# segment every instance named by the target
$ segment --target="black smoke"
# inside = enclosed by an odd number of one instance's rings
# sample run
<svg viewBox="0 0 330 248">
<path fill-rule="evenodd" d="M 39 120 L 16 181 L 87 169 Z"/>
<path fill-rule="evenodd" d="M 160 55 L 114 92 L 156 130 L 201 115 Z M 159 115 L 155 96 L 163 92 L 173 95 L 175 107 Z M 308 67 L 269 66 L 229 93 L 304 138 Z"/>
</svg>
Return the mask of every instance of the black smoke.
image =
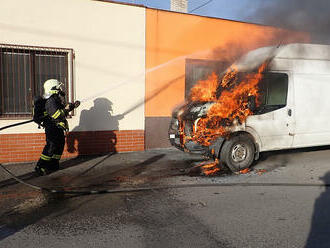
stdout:
<svg viewBox="0 0 330 248">
<path fill-rule="evenodd" d="M 311 34 L 311 41 L 314 43 L 330 44 L 330 0 L 273 0 L 271 1 L 263 1 L 258 7 L 252 15 L 248 17 L 250 21 L 268 25 L 276 26 L 288 29 L 307 32 Z"/>
</svg>

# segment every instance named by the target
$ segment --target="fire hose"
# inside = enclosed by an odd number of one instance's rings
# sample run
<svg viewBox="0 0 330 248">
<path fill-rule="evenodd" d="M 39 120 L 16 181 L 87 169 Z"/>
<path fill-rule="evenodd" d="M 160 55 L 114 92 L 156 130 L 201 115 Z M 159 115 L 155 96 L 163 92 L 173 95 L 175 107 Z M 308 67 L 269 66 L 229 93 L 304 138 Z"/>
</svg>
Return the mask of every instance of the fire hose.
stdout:
<svg viewBox="0 0 330 248">
<path fill-rule="evenodd" d="M 5 126 L 0 128 L 0 132 L 1 131 L 5 129 L 21 125 L 26 124 L 34 121 L 32 120 L 27 120 L 29 121 L 20 122 L 13 124 Z"/>
<path fill-rule="evenodd" d="M 304 187 L 330 187 L 330 183 L 218 183 L 196 184 L 179 184 L 175 185 L 155 186 L 138 187 L 117 189 L 88 190 L 66 190 L 64 186 L 57 187 L 57 189 L 53 188 L 45 187 L 40 186 L 29 183 L 19 178 L 9 170 L 0 163 L 0 167 L 16 181 L 26 186 L 38 191 L 56 194 L 57 193 L 61 194 L 74 195 L 89 195 L 94 194 L 117 193 L 139 192 L 146 191 L 150 191 L 163 190 L 183 188 L 192 188 L 215 187 L 248 187 L 269 186 L 274 187 L 278 186 L 295 187 L 301 186 Z M 32 122 L 34 120 L 29 120 L 27 121 L 21 122 L 2 127 L 1 130 L 25 124 Z M 81 187 L 76 187 L 76 189 L 83 188 Z"/>
<path fill-rule="evenodd" d="M 56 190 L 42 187 L 28 183 L 20 179 L 11 172 L 0 163 L 0 167 L 7 173 L 16 181 L 27 186 L 36 190 L 44 191 L 52 193 L 78 194 L 93 194 L 100 193 L 98 194 L 105 193 L 127 192 L 141 191 L 150 190 L 156 190 L 156 188 L 136 188 L 132 189 L 112 190 L 90 191 L 76 191 L 60 190 Z M 180 76 L 172 80 L 156 91 L 155 91 L 153 95 L 148 97 L 147 99 L 139 102 L 129 109 L 122 114 L 125 115 L 131 112 L 144 103 L 150 100 L 160 93 L 162 91 L 168 87 L 179 78 L 183 77 L 183 75 Z M 0 131 L 9 128 L 33 122 L 33 120 L 27 120 L 29 121 L 20 122 L 2 127 L 1 126 Z M 82 100 L 81 103 L 82 102 L 86 101 L 95 97 L 96 96 L 92 96 L 90 97 Z"/>
<path fill-rule="evenodd" d="M 330 187 L 330 183 L 217 183 L 195 184 L 182 184 L 159 186 L 153 186 L 139 187 L 116 189 L 90 190 L 75 190 L 55 189 L 39 186 L 25 182 L 25 181 L 20 179 L 16 176 L 10 171 L 1 164 L 0 163 L 0 167 L 10 175 L 14 179 L 18 182 L 31 188 L 38 191 L 50 193 L 54 194 L 79 195 L 103 194 L 110 193 L 127 193 L 148 191 L 167 190 L 171 189 L 190 188 L 220 187 L 255 187 L 266 186 L 275 187 L 279 186 L 290 187 Z M 76 187 L 78 189 L 82 187 Z"/>
</svg>

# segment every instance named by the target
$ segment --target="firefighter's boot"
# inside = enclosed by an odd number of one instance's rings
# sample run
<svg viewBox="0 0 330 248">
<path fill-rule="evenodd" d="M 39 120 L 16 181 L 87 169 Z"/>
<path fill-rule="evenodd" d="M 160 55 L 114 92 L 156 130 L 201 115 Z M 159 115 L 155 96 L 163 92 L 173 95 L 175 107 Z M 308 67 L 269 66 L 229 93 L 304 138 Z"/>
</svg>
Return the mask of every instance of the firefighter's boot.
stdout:
<svg viewBox="0 0 330 248">
<path fill-rule="evenodd" d="M 59 170 L 59 160 L 57 159 L 52 159 L 50 162 L 48 169 L 50 172 L 54 172 L 58 170 Z"/>
<path fill-rule="evenodd" d="M 38 175 L 43 176 L 49 174 L 49 170 L 47 168 L 47 164 L 46 164 L 47 162 L 41 159 L 40 158 L 35 168 L 35 171 Z"/>
</svg>

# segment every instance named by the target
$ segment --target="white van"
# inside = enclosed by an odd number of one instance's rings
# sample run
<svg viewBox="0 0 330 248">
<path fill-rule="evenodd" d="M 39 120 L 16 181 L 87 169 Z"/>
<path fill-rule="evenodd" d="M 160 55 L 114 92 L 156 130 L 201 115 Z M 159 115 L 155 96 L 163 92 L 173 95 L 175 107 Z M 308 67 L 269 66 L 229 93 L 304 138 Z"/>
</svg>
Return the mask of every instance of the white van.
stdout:
<svg viewBox="0 0 330 248">
<path fill-rule="evenodd" d="M 211 154 L 217 157 L 233 171 L 241 170 L 250 166 L 254 159 L 258 159 L 260 152 L 284 149 L 330 145 L 330 46 L 326 45 L 306 44 L 289 44 L 278 47 L 266 47 L 257 49 L 246 54 L 236 65 L 242 70 L 247 67 L 255 67 L 266 59 L 270 59 L 268 69 L 260 86 L 264 91 L 263 102 L 253 115 L 248 116 L 245 123 L 231 127 L 231 135 L 225 138 L 221 136 L 208 147 L 203 146 L 194 142 L 183 142 L 182 135 L 178 130 L 181 121 L 185 122 L 184 132 L 193 132 L 189 125 L 194 125 L 194 121 L 207 113 L 211 103 L 190 103 L 174 111 L 169 133 L 171 144 L 180 149 L 191 152 L 201 152 Z M 181 117 L 182 113 L 189 113 L 188 117 Z"/>
</svg>

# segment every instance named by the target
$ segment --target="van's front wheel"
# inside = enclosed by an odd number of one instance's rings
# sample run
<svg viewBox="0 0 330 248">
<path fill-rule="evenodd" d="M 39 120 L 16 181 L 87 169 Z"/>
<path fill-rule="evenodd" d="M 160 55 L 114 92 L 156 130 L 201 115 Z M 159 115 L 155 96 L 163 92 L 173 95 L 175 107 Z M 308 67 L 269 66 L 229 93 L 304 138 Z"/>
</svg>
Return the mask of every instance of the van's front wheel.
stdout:
<svg viewBox="0 0 330 248">
<path fill-rule="evenodd" d="M 221 150 L 219 159 L 221 163 L 225 163 L 232 172 L 236 172 L 250 167 L 254 160 L 255 148 L 253 141 L 246 135 L 238 135 L 232 137 L 225 142 Z"/>
</svg>

